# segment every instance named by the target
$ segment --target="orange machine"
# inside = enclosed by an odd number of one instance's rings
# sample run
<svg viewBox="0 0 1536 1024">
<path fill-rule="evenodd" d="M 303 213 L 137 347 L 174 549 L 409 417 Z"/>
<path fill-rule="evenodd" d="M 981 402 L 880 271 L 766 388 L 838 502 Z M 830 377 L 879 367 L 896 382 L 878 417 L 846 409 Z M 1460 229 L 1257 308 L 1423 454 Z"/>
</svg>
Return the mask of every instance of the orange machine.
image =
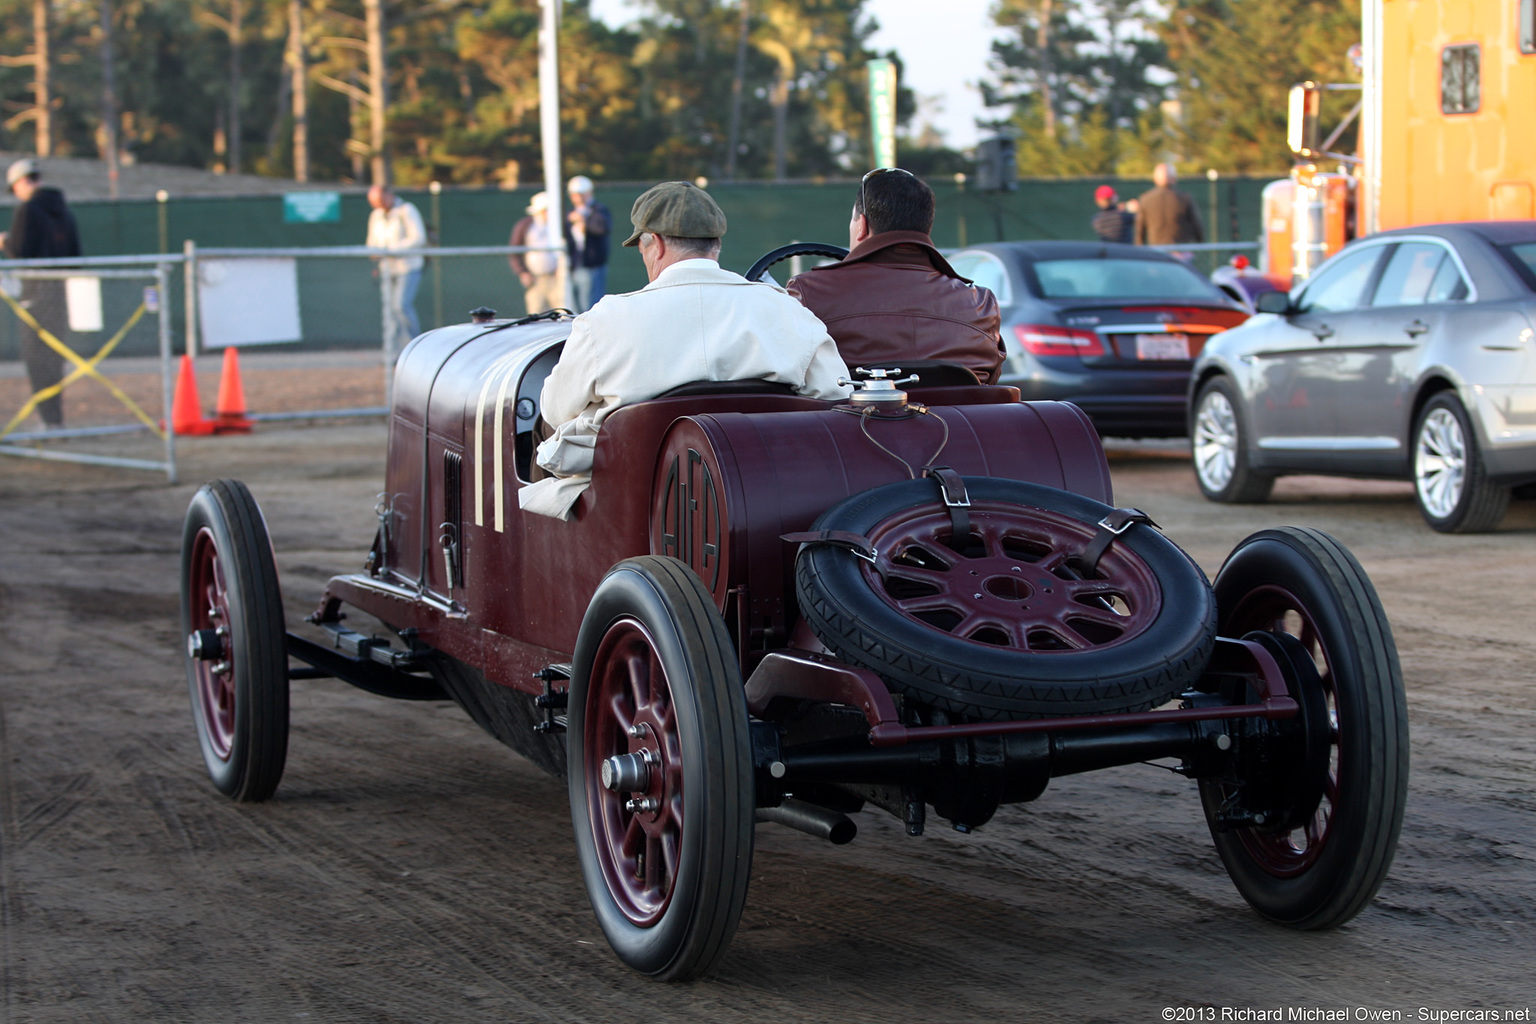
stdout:
<svg viewBox="0 0 1536 1024">
<path fill-rule="evenodd" d="M 1319 145 L 1317 117 L 1322 86 L 1306 82 L 1291 91 L 1289 143 L 1298 163 L 1289 179 L 1266 187 L 1264 218 L 1268 272 L 1280 282 L 1304 276 L 1356 234 L 1433 222 L 1536 217 L 1536 135 L 1530 118 L 1536 109 L 1536 0 L 1363 0 L 1359 157 L 1326 152 L 1332 139 Z M 1350 168 L 1347 174 L 1321 174 L 1317 164 L 1333 159 Z"/>
</svg>

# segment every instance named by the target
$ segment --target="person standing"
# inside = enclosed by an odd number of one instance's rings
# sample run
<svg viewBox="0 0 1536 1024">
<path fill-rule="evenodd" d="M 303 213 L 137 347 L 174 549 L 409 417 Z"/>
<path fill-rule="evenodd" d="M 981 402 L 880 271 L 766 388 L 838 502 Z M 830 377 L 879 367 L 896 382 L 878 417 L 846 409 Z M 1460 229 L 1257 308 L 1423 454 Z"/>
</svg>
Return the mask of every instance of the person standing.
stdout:
<svg viewBox="0 0 1536 1024">
<path fill-rule="evenodd" d="M 1095 193 L 1095 201 L 1099 211 L 1091 220 L 1092 230 L 1101 241 L 1113 243 L 1133 243 L 1136 218 L 1134 213 L 1121 204 L 1114 188 L 1108 184 L 1099 186 Z"/>
<path fill-rule="evenodd" d="M 509 264 L 525 290 L 526 313 L 532 316 L 563 305 L 559 275 L 559 261 L 556 252 L 550 251 L 560 243 L 548 220 L 549 201 L 547 193 L 540 191 L 531 197 L 525 216 L 513 228 L 509 242 L 510 246 L 524 246 L 537 251 L 509 255 Z"/>
<path fill-rule="evenodd" d="M 9 230 L 3 237 L 4 254 L 10 259 L 33 259 L 79 257 L 83 254 L 77 224 L 60 190 L 39 185 L 40 174 L 35 161 L 27 157 L 11 164 L 7 172 L 7 186 L 18 200 Z M 60 343 L 67 344 L 68 320 L 64 281 L 60 279 L 28 279 L 22 283 L 21 303 L 38 325 Z M 20 350 L 34 394 L 58 384 L 63 374 L 63 355 L 49 346 L 32 326 L 23 321 L 19 332 Z M 36 409 L 46 428 L 55 430 L 63 426 L 62 394 L 41 401 Z"/>
<path fill-rule="evenodd" d="M 1154 187 L 1139 198 L 1139 208 L 1135 223 L 1135 243 L 1141 245 L 1174 245 L 1186 243 L 1199 243 L 1204 241 L 1203 227 L 1195 204 L 1188 195 L 1176 189 L 1176 172 L 1170 163 L 1159 163 L 1153 171 Z"/>
<path fill-rule="evenodd" d="M 570 178 L 568 189 L 572 209 L 568 215 L 565 236 L 569 255 L 576 312 L 585 312 L 606 294 L 606 275 L 612 218 L 607 206 L 594 200 L 594 188 L 591 179 L 581 174 Z"/>
<path fill-rule="evenodd" d="M 880 168 L 865 175 L 856 194 L 849 225 L 849 252 L 840 262 L 819 266 L 788 281 L 787 291 L 825 323 L 843 359 L 852 367 L 868 362 L 886 363 L 917 359 L 954 363 L 970 369 L 981 383 L 994 383 L 1005 355 L 1000 333 L 1000 309 L 994 293 L 960 276 L 934 246 L 930 235 L 935 215 L 935 194 L 921 179 L 900 168 Z"/>
<path fill-rule="evenodd" d="M 368 201 L 373 208 L 368 221 L 367 247 L 394 250 L 417 250 L 426 246 L 427 236 L 422 216 L 414 205 L 398 198 L 388 186 L 375 185 L 368 191 Z M 420 334 L 420 324 L 414 307 L 424 261 L 420 254 L 381 258 L 377 266 L 386 291 L 393 329 L 403 335 L 396 347 Z"/>
</svg>

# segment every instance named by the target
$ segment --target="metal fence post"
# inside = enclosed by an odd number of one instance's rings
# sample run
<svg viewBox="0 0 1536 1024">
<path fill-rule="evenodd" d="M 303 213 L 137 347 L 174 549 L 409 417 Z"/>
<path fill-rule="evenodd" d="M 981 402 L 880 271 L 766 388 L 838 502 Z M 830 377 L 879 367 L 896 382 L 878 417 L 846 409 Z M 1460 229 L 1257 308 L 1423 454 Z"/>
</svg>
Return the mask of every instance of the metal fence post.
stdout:
<svg viewBox="0 0 1536 1024">
<path fill-rule="evenodd" d="M 197 305 L 198 267 L 195 242 L 191 239 L 186 239 L 183 246 L 184 294 L 184 350 L 187 355 L 196 358 L 198 344 Z"/>
<path fill-rule="evenodd" d="M 377 269 L 380 291 L 382 334 L 381 359 L 384 376 L 384 396 L 386 408 L 391 405 L 392 387 L 394 370 L 395 334 L 396 326 L 393 314 L 395 282 L 391 273 L 386 269 L 385 260 L 379 259 L 375 263 Z"/>
<path fill-rule="evenodd" d="M 156 281 L 159 328 L 159 341 L 162 375 L 162 399 L 165 442 L 165 455 L 167 479 L 170 484 L 176 484 L 178 480 L 175 452 L 174 403 L 174 382 L 172 346 L 172 334 L 168 304 L 169 263 L 161 262 L 156 265 Z"/>
</svg>

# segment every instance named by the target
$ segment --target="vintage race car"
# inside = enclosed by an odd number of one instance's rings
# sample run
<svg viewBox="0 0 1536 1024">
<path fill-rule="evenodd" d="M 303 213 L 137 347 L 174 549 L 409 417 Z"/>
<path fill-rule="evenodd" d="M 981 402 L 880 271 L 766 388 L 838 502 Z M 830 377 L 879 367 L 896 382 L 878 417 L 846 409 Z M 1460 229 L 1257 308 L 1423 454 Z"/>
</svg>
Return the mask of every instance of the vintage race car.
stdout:
<svg viewBox="0 0 1536 1024">
<path fill-rule="evenodd" d="M 566 317 L 495 320 L 493 314 L 417 337 L 398 360 L 377 535 L 361 572 L 331 578 L 305 628 L 288 632 L 269 539 L 257 503 L 239 481 L 215 480 L 194 495 L 185 522 L 181 569 L 187 681 L 205 764 L 218 790 L 239 801 L 271 798 L 285 766 L 290 679 L 333 676 L 386 697 L 455 701 L 490 734 L 568 782 L 578 855 L 591 904 L 614 951 L 635 970 L 665 980 L 704 974 L 728 947 L 746 899 L 756 825 L 772 821 L 844 844 L 861 808 L 884 808 L 920 836 L 931 813 L 963 833 L 986 824 L 1001 804 L 1037 799 L 1054 776 L 1161 758 L 1196 783 L 1217 849 L 1239 891 L 1263 916 L 1296 929 L 1328 929 L 1353 917 L 1376 893 L 1393 858 L 1407 790 L 1408 742 L 1404 688 L 1389 625 L 1367 575 L 1340 543 L 1317 531 L 1282 527 L 1253 534 L 1233 551 L 1213 583 L 1139 511 L 1114 507 L 1105 453 L 1088 419 L 1070 404 L 1019 402 L 1013 388 L 983 386 L 954 366 L 871 368 L 850 400 L 834 406 L 760 382 L 702 382 L 613 413 L 597 441 L 592 482 L 567 521 L 521 512 L 517 498 L 532 469 L 541 388 L 570 329 Z M 348 607 L 388 625 L 366 636 L 343 623 Z"/>
</svg>

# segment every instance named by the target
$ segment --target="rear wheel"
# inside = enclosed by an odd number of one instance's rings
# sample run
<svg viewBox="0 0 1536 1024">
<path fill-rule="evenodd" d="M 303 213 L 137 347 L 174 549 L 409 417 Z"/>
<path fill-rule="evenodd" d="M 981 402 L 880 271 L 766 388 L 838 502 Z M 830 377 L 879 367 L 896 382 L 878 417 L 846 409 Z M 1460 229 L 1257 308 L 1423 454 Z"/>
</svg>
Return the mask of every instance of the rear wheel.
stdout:
<svg viewBox="0 0 1536 1024">
<path fill-rule="evenodd" d="M 1079 561 L 1113 508 L 1082 496 L 1020 481 L 968 477 L 969 535 L 962 544 L 951 544 L 953 527 L 934 480 L 901 481 L 852 496 L 822 515 L 815 529 L 862 535 L 876 552 L 871 560 L 837 545 L 805 544 L 796 560 L 797 594 L 802 614 L 824 644 L 846 661 L 876 671 L 897 691 L 952 713 L 989 720 L 1121 712 L 1152 707 L 1177 693 L 1205 668 L 1214 640 L 1214 604 L 1203 573 L 1180 550 L 1149 525 L 1133 524 L 1115 539 L 1091 571 Z"/>
<path fill-rule="evenodd" d="M 1235 388 L 1227 377 L 1217 376 L 1206 382 L 1197 395 L 1191 427 L 1191 449 L 1198 485 L 1207 499 L 1224 503 L 1258 503 L 1267 500 L 1272 490 L 1275 476 L 1250 469 L 1247 443 Z"/>
<path fill-rule="evenodd" d="M 1511 490 L 1489 482 L 1472 423 L 1460 401 L 1450 392 L 1443 392 L 1432 397 L 1421 413 L 1414 433 L 1414 482 L 1418 506 L 1424 519 L 1436 531 L 1448 533 L 1486 532 L 1494 529 L 1506 514 Z"/>
<path fill-rule="evenodd" d="M 1327 535 L 1311 529 L 1283 528 L 1255 533 L 1236 547 L 1214 581 L 1222 636 L 1268 636 L 1282 666 L 1291 651 L 1298 660 L 1286 670 L 1288 686 L 1305 711 L 1324 727 L 1319 751 L 1305 743 L 1258 751 L 1240 761 L 1265 774 L 1201 781 L 1202 800 L 1218 852 L 1241 895 L 1262 915 L 1290 927 L 1315 930 L 1336 927 L 1356 915 L 1375 895 L 1393 860 L 1405 804 L 1409 764 L 1406 700 L 1396 650 L 1384 611 L 1364 570 L 1343 546 Z M 1257 793 L 1302 792 L 1315 769 L 1319 783 L 1304 802 L 1266 822 L 1234 826 Z"/>
<path fill-rule="evenodd" d="M 255 500 L 240 481 L 220 480 L 205 485 L 194 495 L 185 520 L 181 568 L 181 620 L 192 709 L 205 765 L 217 789 L 238 801 L 262 801 L 273 795 L 285 766 L 289 721 L 289 698 L 285 622 L 277 575 L 266 528 Z"/>
<path fill-rule="evenodd" d="M 735 650 L 706 588 L 684 564 L 670 557 L 647 556 L 623 561 L 604 578 L 590 604 L 579 633 L 569 697 L 568 783 L 579 858 L 589 898 L 605 935 L 619 957 L 636 970 L 662 980 L 684 980 L 710 971 L 728 946 L 744 905 L 752 856 L 755 803 L 747 713 Z"/>
</svg>

